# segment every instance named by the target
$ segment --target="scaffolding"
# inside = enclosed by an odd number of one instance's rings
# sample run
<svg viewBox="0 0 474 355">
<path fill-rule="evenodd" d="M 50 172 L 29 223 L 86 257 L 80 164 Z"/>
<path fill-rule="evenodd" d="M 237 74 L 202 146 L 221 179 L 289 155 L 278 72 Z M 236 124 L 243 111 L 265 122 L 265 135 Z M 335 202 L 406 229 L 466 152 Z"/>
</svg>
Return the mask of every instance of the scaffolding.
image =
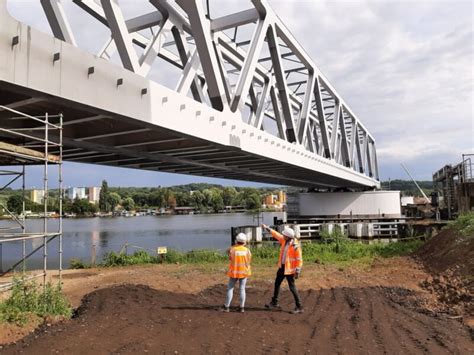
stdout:
<svg viewBox="0 0 474 355">
<path fill-rule="evenodd" d="M 441 198 L 439 204 L 440 212 L 445 215 L 441 217 L 450 219 L 454 218 L 460 213 L 471 211 L 474 207 L 474 191 L 473 160 L 474 154 L 463 154 L 461 162 L 455 165 L 447 165 L 442 168 L 433 174 L 434 190 L 438 193 Z"/>
<path fill-rule="evenodd" d="M 58 238 L 58 269 L 59 285 L 61 283 L 63 256 L 63 242 L 62 238 L 63 228 L 63 187 L 62 164 L 63 143 L 62 114 L 55 115 L 33 116 L 26 114 L 5 106 L 0 105 L 1 116 L 0 121 L 0 175 L 6 182 L 0 186 L 0 192 L 4 191 L 15 183 L 21 180 L 21 206 L 18 206 L 20 199 L 16 199 L 17 207 L 15 211 L 10 208 L 7 203 L 0 203 L 0 207 L 11 221 L 9 226 L 2 228 L 2 220 L 0 220 L 0 292 L 10 289 L 13 284 L 12 273 L 20 268 L 24 279 L 43 278 L 43 285 L 46 285 L 48 270 L 48 244 Z M 43 185 L 41 207 L 41 211 L 37 216 L 43 220 L 41 231 L 30 232 L 26 221 L 27 215 L 26 206 L 25 165 L 43 165 Z M 49 210 L 50 196 L 49 173 L 50 165 L 57 166 L 58 176 L 57 213 L 58 223 L 57 228 L 49 228 L 48 219 L 54 214 Z M 3 270 L 3 246 L 10 242 L 16 246 L 21 243 L 21 258 Z M 42 250 L 42 269 L 27 274 L 27 260 Z M 31 250 L 26 249 L 31 242 Z"/>
</svg>

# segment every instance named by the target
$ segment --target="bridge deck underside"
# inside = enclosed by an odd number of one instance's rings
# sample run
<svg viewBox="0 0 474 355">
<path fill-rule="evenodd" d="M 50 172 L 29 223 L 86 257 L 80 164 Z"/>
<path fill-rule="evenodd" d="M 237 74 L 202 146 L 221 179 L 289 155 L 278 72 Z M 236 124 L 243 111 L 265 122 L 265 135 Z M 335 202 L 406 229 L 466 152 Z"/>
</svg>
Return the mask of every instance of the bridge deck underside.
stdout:
<svg viewBox="0 0 474 355">
<path fill-rule="evenodd" d="M 0 81 L 0 104 L 33 116 L 49 113 L 51 122 L 55 123 L 59 122 L 58 114 L 63 113 L 63 161 L 97 164 L 118 167 L 230 179 L 254 181 L 266 183 L 319 188 L 344 186 L 358 188 L 362 187 L 353 182 L 302 168 L 245 152 L 241 150 L 189 136 L 154 125 L 147 126 L 139 121 L 100 111 L 94 108 L 67 101 L 63 99 L 44 95 Z M 12 112 L 0 109 L 0 129 L 20 129 L 22 133 L 33 136 L 38 136 L 30 121 L 27 128 L 24 119 L 16 118 Z M 0 130 L 0 142 L 29 146 L 32 142 L 27 138 L 18 139 L 4 130 Z M 48 154 L 58 154 L 57 148 L 51 146 Z M 52 131 L 49 136 L 53 140 L 59 138 Z M 6 165 L 10 162 L 4 161 L 0 163 Z"/>
</svg>

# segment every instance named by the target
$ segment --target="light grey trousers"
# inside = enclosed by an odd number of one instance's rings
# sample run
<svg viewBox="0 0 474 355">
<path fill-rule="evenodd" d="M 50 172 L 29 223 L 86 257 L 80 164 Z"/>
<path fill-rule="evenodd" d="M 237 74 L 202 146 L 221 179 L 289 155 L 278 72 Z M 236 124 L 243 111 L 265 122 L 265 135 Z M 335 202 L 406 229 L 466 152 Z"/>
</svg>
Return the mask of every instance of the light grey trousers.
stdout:
<svg viewBox="0 0 474 355">
<path fill-rule="evenodd" d="M 233 296 L 234 287 L 237 281 L 239 281 L 240 299 L 240 307 L 244 309 L 246 297 L 246 286 L 247 278 L 229 278 L 227 293 L 225 304 L 226 307 L 229 307 L 231 303 Z"/>
</svg>

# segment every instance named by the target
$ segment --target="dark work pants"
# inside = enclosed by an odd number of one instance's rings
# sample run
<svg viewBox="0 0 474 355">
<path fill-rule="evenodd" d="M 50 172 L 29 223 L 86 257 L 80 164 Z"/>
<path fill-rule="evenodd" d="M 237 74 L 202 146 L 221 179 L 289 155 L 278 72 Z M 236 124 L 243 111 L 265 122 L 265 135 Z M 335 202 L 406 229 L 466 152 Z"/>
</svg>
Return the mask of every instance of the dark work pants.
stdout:
<svg viewBox="0 0 474 355">
<path fill-rule="evenodd" d="M 272 299 L 272 303 L 274 304 L 278 304 L 279 295 L 280 289 L 281 284 L 286 277 L 288 284 L 289 288 L 293 295 L 295 302 L 297 308 L 301 308 L 301 303 L 300 298 L 298 292 L 296 288 L 294 275 L 285 275 L 284 272 L 284 267 L 280 267 L 277 272 L 275 281 L 274 290 L 274 294 Z"/>
</svg>

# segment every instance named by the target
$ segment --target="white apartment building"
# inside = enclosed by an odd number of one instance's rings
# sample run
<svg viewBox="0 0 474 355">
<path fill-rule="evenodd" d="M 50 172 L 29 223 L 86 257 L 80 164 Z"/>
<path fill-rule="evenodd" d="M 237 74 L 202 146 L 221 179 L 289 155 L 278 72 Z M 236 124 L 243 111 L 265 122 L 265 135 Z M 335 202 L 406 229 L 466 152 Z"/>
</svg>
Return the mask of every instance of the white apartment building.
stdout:
<svg viewBox="0 0 474 355">
<path fill-rule="evenodd" d="M 35 203 L 39 204 L 43 203 L 44 195 L 44 190 L 40 189 L 32 189 L 30 193 L 30 200 Z"/>
<path fill-rule="evenodd" d="M 90 203 L 92 203 L 96 204 L 99 202 L 99 198 L 101 189 L 101 187 L 89 187 L 88 190 L 88 199 Z"/>
<path fill-rule="evenodd" d="M 82 199 L 86 198 L 86 188 L 82 187 L 72 187 L 68 188 L 66 193 L 68 198 L 72 200 L 74 200 L 77 196 L 77 198 Z"/>
</svg>

